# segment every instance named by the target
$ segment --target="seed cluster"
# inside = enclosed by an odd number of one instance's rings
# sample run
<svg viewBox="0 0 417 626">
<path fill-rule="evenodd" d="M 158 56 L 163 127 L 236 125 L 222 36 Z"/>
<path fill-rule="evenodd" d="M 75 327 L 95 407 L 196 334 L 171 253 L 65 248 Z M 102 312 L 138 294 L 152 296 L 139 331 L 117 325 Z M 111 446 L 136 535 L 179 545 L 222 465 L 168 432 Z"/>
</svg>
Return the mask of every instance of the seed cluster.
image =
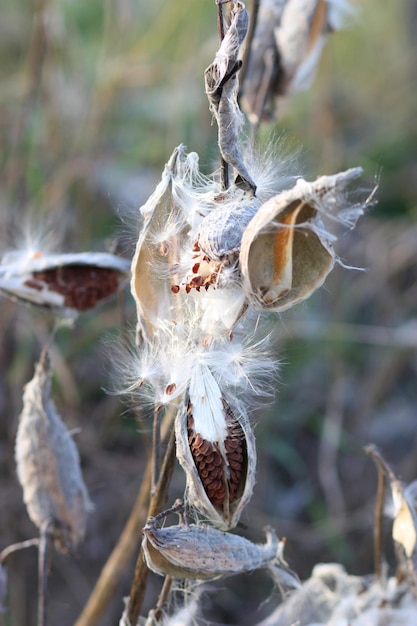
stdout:
<svg viewBox="0 0 417 626">
<path fill-rule="evenodd" d="M 65 306 L 80 311 L 84 311 L 93 308 L 97 303 L 113 294 L 118 290 L 122 276 L 120 272 L 114 269 L 82 264 L 74 264 L 32 272 L 33 279 L 26 281 L 28 287 L 42 289 L 46 282 L 50 290 L 63 295 L 65 299 Z"/>
<path fill-rule="evenodd" d="M 246 462 L 247 454 L 245 449 L 243 432 L 240 426 L 233 416 L 229 407 L 224 402 L 228 426 L 228 435 L 223 443 L 225 454 L 221 450 L 218 442 L 213 443 L 203 439 L 200 434 L 195 432 L 191 404 L 188 405 L 187 416 L 187 422 L 188 440 L 191 453 L 202 483 L 209 499 L 216 508 L 226 508 L 240 497 L 242 488 L 246 475 Z"/>
</svg>

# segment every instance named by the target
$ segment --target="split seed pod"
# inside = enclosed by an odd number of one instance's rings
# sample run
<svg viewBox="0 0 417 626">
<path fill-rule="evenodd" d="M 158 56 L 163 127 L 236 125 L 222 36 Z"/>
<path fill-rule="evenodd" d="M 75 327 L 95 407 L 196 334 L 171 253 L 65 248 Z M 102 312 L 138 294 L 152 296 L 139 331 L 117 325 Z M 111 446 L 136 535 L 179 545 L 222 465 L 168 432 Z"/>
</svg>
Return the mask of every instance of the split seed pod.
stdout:
<svg viewBox="0 0 417 626">
<path fill-rule="evenodd" d="M 352 11 L 345 0 L 264 0 L 260 5 L 243 88 L 242 105 L 252 123 L 256 123 L 273 112 L 276 98 L 307 89 L 313 80 L 323 47 L 330 32 L 340 29 L 345 20 L 345 15 Z"/>
<path fill-rule="evenodd" d="M 175 319 L 174 309 L 178 304 L 179 294 L 175 298 L 170 288 L 179 282 L 180 278 L 175 279 L 172 271 L 179 263 L 184 241 L 190 227 L 184 219 L 183 210 L 177 202 L 177 181 L 183 178 L 190 166 L 191 160 L 196 156 L 192 154 L 185 156 L 183 145 L 175 149 L 166 166 L 160 182 L 152 195 L 141 209 L 145 222 L 139 237 L 132 263 L 131 291 L 137 305 L 138 327 L 146 337 L 152 338 L 160 319 Z"/>
<path fill-rule="evenodd" d="M 266 543 L 262 545 L 255 544 L 240 536 L 227 533 L 207 525 L 177 525 L 163 528 L 159 528 L 152 517 L 143 530 L 143 547 L 147 564 L 152 571 L 162 575 L 170 575 L 176 578 L 187 578 L 204 580 L 213 579 L 228 575 L 251 571 L 266 566 L 275 561 L 278 547 L 278 541 L 274 530 L 270 528 L 266 529 Z"/>
<path fill-rule="evenodd" d="M 361 168 L 354 168 L 332 176 L 322 176 L 312 183 L 299 179 L 294 187 L 273 197 L 260 208 L 247 227 L 243 235 L 240 256 L 240 264 L 243 286 L 250 304 L 257 309 L 268 309 L 272 311 L 282 311 L 305 299 L 321 286 L 335 264 L 335 255 L 331 242 L 335 238 L 325 231 L 321 216 L 339 221 L 352 227 L 363 209 L 357 206 L 346 209 L 346 202 L 343 192 L 346 185 L 359 176 L 362 172 Z"/>
<path fill-rule="evenodd" d="M 4 257 L 0 266 L 0 291 L 11 297 L 27 303 L 55 309 L 62 309 L 69 313 L 77 313 L 94 308 L 100 302 L 115 294 L 128 279 L 130 266 L 129 261 L 108 253 L 85 252 L 85 253 L 49 254 L 36 253 L 28 256 L 10 254 Z"/>
<path fill-rule="evenodd" d="M 177 457 L 186 474 L 187 492 L 190 504 L 198 509 L 212 523 L 222 528 L 233 528 L 237 523 L 244 507 L 250 499 L 253 491 L 256 463 L 256 451 L 254 435 L 247 416 L 241 412 L 237 418 L 228 404 L 222 397 L 218 398 L 217 414 L 213 417 L 221 426 L 216 425 L 214 430 L 217 434 L 208 433 L 211 425 L 207 424 L 207 431 L 202 427 L 209 418 L 205 416 L 202 421 L 201 416 L 206 414 L 205 404 L 210 404 L 210 399 L 201 395 L 199 400 L 197 393 L 193 405 L 188 394 L 176 418 Z"/>
<path fill-rule="evenodd" d="M 23 497 L 30 518 L 39 529 L 48 524 L 57 548 L 62 552 L 72 551 L 84 537 L 87 515 L 92 508 L 82 476 L 78 451 L 73 440 L 56 411 L 54 404 L 50 397 L 51 385 L 51 373 L 48 353 L 44 351 L 35 369 L 35 376 L 25 387 L 23 398 L 23 409 L 19 419 L 15 452 L 18 478 L 23 488 Z"/>
</svg>

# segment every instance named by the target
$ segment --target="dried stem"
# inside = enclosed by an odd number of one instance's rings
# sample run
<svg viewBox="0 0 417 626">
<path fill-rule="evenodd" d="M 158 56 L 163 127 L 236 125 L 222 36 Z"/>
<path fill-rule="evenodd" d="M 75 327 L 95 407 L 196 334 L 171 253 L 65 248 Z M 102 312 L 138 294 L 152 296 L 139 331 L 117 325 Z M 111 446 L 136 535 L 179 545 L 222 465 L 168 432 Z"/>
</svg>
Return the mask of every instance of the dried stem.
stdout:
<svg viewBox="0 0 417 626">
<path fill-rule="evenodd" d="M 116 591 L 117 587 L 134 552 L 137 548 L 140 535 L 147 518 L 147 512 L 150 495 L 153 460 L 151 457 L 147 464 L 137 498 L 124 528 L 117 543 L 103 568 L 87 603 L 74 626 L 95 626 L 106 609 Z M 172 426 L 173 412 L 168 412 L 163 420 L 162 429 L 162 439 L 165 439 Z"/>
<path fill-rule="evenodd" d="M 162 510 L 165 504 L 169 485 L 171 480 L 175 464 L 176 455 L 175 436 L 174 428 L 170 436 L 157 485 L 154 493 L 151 498 L 148 514 L 148 517 L 154 516 Z M 136 624 L 140 614 L 146 589 L 147 576 L 149 571 L 144 560 L 143 549 L 141 548 L 137 559 L 134 576 L 131 588 L 128 609 L 128 623 L 132 625 Z"/>
<path fill-rule="evenodd" d="M 147 619 L 146 626 L 153 626 L 159 624 L 165 608 L 168 602 L 172 589 L 173 578 L 169 574 L 165 578 L 161 591 L 158 597 L 158 600 L 154 608 L 150 612 Z"/>
<path fill-rule="evenodd" d="M 38 617 L 37 626 L 46 626 L 47 620 L 47 582 L 49 571 L 50 560 L 52 544 L 52 538 L 50 530 L 52 523 L 49 521 L 41 527 L 40 533 L 38 555 Z"/>
<path fill-rule="evenodd" d="M 154 411 L 153 430 L 152 453 L 152 473 L 151 494 L 153 495 L 155 492 L 157 483 L 159 478 L 160 464 L 160 457 L 161 435 L 161 405 L 157 405 Z"/>
<path fill-rule="evenodd" d="M 9 555 L 16 551 L 28 548 L 28 547 L 39 546 L 39 538 L 35 538 L 28 540 L 9 545 L 7 548 L 3 549 L 0 553 L 0 565 L 2 565 Z"/>
<path fill-rule="evenodd" d="M 223 40 L 225 35 L 223 13 L 223 5 L 231 0 L 216 0 L 217 8 L 217 17 L 218 33 L 220 42 L 224 41 Z M 228 189 L 229 185 L 229 165 L 221 155 L 221 165 L 220 169 L 221 183 L 221 188 L 224 190 Z"/>
<path fill-rule="evenodd" d="M 378 580 L 382 580 L 382 527 L 383 511 L 385 500 L 385 493 L 387 481 L 387 474 L 394 478 L 391 468 L 387 464 L 380 453 L 374 445 L 369 445 L 364 448 L 365 452 L 374 462 L 377 468 L 378 476 L 378 481 L 376 502 L 375 509 L 374 534 L 374 563 L 375 575 Z"/>
</svg>

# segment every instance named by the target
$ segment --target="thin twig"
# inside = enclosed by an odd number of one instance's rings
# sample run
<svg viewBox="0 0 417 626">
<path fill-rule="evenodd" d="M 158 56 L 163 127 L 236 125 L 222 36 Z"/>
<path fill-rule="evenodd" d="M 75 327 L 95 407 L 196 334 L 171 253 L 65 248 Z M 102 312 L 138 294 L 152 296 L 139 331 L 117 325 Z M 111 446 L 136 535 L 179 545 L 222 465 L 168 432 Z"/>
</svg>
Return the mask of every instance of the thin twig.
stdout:
<svg viewBox="0 0 417 626">
<path fill-rule="evenodd" d="M 159 624 L 164 611 L 168 603 L 169 597 L 171 593 L 173 580 L 171 576 L 167 575 L 164 580 L 164 582 L 156 604 L 154 608 L 150 612 L 147 619 L 146 626 L 153 626 Z"/>
<path fill-rule="evenodd" d="M 150 457 L 147 464 L 137 498 L 124 528 L 117 543 L 102 570 L 88 601 L 74 626 L 95 626 L 99 621 L 114 595 L 129 562 L 137 548 L 142 529 L 146 521 L 149 504 L 152 470 L 152 461 Z M 165 416 L 162 427 L 162 439 L 165 439 L 172 426 L 173 413 L 169 412 Z"/>
<path fill-rule="evenodd" d="M 39 546 L 38 553 L 38 617 L 37 626 L 46 626 L 47 620 L 47 581 L 49 572 L 50 552 L 52 545 L 52 538 L 50 530 L 51 526 L 51 522 L 49 520 L 40 530 Z"/>
<path fill-rule="evenodd" d="M 374 563 L 375 575 L 378 580 L 382 580 L 382 528 L 383 512 L 385 501 L 385 496 L 387 480 L 387 474 L 395 479 L 391 469 L 383 458 L 380 453 L 374 445 L 369 445 L 364 448 L 365 453 L 373 460 L 377 468 L 378 476 L 377 494 L 375 508 L 374 533 Z"/>
<path fill-rule="evenodd" d="M 154 410 L 153 429 L 152 452 L 152 471 L 151 494 L 153 495 L 155 492 L 157 483 L 159 478 L 160 462 L 161 431 L 161 405 L 157 405 Z"/>
<path fill-rule="evenodd" d="M 165 504 L 169 485 L 171 480 L 175 464 L 176 455 L 175 436 L 175 432 L 173 428 L 168 444 L 156 489 L 151 499 L 148 513 L 148 517 L 154 516 L 162 510 Z M 146 584 L 149 570 L 144 560 L 143 549 L 141 548 L 137 560 L 132 584 L 130 593 L 128 609 L 128 623 L 133 626 L 137 623 L 141 610 L 144 598 L 146 588 Z"/>
<path fill-rule="evenodd" d="M 34 538 L 32 539 L 12 544 L 7 547 L 0 552 L 0 565 L 4 563 L 8 556 L 14 552 L 34 546 L 39 547 L 39 538 Z"/>
<path fill-rule="evenodd" d="M 220 44 L 223 40 L 225 35 L 223 13 L 223 4 L 227 3 L 230 0 L 216 0 L 217 8 L 217 18 L 218 32 Z M 221 155 L 220 175 L 221 177 L 221 186 L 222 190 L 228 189 L 229 185 L 229 165 Z"/>
</svg>

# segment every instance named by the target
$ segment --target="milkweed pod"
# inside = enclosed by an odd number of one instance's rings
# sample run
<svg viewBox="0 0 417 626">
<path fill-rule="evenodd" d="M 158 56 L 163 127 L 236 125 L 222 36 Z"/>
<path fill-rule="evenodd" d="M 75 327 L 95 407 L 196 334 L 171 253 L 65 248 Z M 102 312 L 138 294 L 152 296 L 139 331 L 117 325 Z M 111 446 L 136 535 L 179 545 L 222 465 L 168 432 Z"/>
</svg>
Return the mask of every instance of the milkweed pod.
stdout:
<svg viewBox="0 0 417 626">
<path fill-rule="evenodd" d="M 82 476 L 78 451 L 74 442 L 58 414 L 50 396 L 51 386 L 51 372 L 48 354 L 45 350 L 35 368 L 35 376 L 25 387 L 23 398 L 23 409 L 19 419 L 15 450 L 18 478 L 22 486 L 24 500 L 30 518 L 39 529 L 48 525 L 57 548 L 64 552 L 73 550 L 84 537 L 87 515 L 92 508 Z"/>
<path fill-rule="evenodd" d="M 379 471 L 387 476 L 391 493 L 393 506 L 390 511 L 393 516 L 392 533 L 398 566 L 398 574 L 406 578 L 412 595 L 417 598 L 417 513 L 416 509 L 417 497 L 417 480 L 408 485 L 404 485 L 397 477 L 374 444 L 365 447 L 365 451 L 374 461 Z"/>
<path fill-rule="evenodd" d="M 235 527 L 244 507 L 250 499 L 253 491 L 256 463 L 256 451 L 254 435 L 248 419 L 244 413 L 239 413 L 238 419 L 224 399 L 220 400 L 217 419 L 224 422 L 223 434 L 216 437 L 207 435 L 198 424 L 197 418 L 200 414 L 197 399 L 193 406 L 187 394 L 185 401 L 176 418 L 176 431 L 177 457 L 186 474 L 188 503 L 200 511 L 213 524 L 226 529 Z"/>
<path fill-rule="evenodd" d="M 181 145 L 175 149 L 166 165 L 160 182 L 141 210 L 145 221 L 140 233 L 132 263 L 131 291 L 137 306 L 138 327 L 146 337 L 152 338 L 160 320 L 175 319 L 174 307 L 178 304 L 179 293 L 175 298 L 170 288 L 179 282 L 180 278 L 174 279 L 173 269 L 179 263 L 184 241 L 189 228 L 184 216 L 184 212 L 178 201 L 178 187 L 189 170 L 196 165 L 196 154 L 185 155 L 185 148 Z"/>
<path fill-rule="evenodd" d="M 275 561 L 278 545 L 278 541 L 274 530 L 270 528 L 266 529 L 266 543 L 262 545 L 255 544 L 244 538 L 237 535 L 227 533 L 208 525 L 182 524 L 158 529 L 156 522 L 151 517 L 143 531 L 143 547 L 147 564 L 152 571 L 162 575 L 170 575 L 176 578 L 187 578 L 204 580 L 213 579 L 228 575 L 251 571 L 266 566 Z"/>
<path fill-rule="evenodd" d="M 19 253 L 9 253 L 2 258 L 0 266 L 0 291 L 11 298 L 42 307 L 62 310 L 67 313 L 77 313 L 91 309 L 117 292 L 128 281 L 130 265 L 129 261 L 111 254 L 90 252 L 78 253 L 48 254 L 38 252 L 27 255 Z"/>
<path fill-rule="evenodd" d="M 283 192 L 272 198 L 261 207 L 249 223 L 243 235 L 240 256 L 240 265 L 242 276 L 242 283 L 250 304 L 257 309 L 268 309 L 272 311 L 282 311 L 305 299 L 321 286 L 334 265 L 336 258 L 331 239 L 336 239 L 323 228 L 322 216 L 347 224 L 351 228 L 362 211 L 362 207 L 346 208 L 346 199 L 343 193 L 345 186 L 360 175 L 361 168 L 354 168 L 332 176 L 323 176 L 311 183 L 299 178 L 294 188 Z"/>
<path fill-rule="evenodd" d="M 398 480 L 390 475 L 390 484 L 394 506 L 394 518 L 392 528 L 392 533 L 397 559 L 399 572 L 407 579 L 410 590 L 415 597 L 417 597 L 417 514 L 416 509 L 417 481 L 405 486 Z"/>
<path fill-rule="evenodd" d="M 307 89 L 313 81 L 321 53 L 329 33 L 342 27 L 348 15 L 354 12 L 346 0 L 264 0 L 260 5 L 257 17 L 253 43 L 250 50 L 248 66 L 243 87 L 242 105 L 252 122 L 256 123 L 273 112 L 276 97 L 283 96 Z"/>
</svg>

